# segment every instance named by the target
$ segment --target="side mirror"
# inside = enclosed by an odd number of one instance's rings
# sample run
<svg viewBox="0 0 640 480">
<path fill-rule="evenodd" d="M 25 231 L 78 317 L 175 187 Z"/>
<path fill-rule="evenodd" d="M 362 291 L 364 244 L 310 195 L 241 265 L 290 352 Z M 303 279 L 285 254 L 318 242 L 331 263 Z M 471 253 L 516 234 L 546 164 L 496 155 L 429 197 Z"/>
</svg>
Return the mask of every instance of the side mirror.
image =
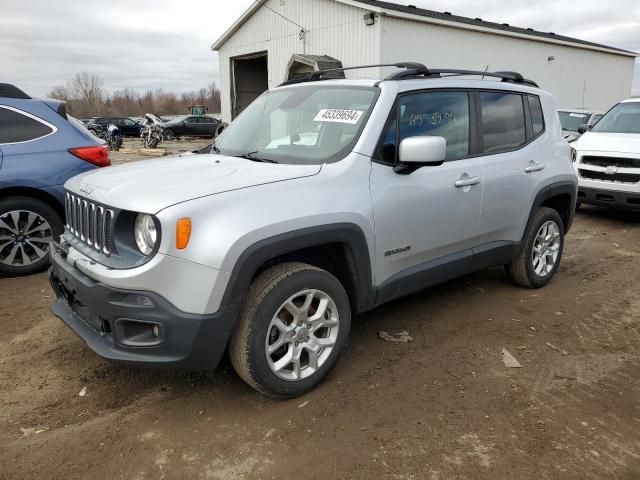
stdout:
<svg viewBox="0 0 640 480">
<path fill-rule="evenodd" d="M 578 126 L 578 130 L 577 130 L 579 134 L 583 134 L 590 130 L 591 129 L 591 125 L 587 124 L 582 124 Z"/>
<path fill-rule="evenodd" d="M 399 164 L 393 169 L 398 173 L 410 173 L 417 168 L 421 166 L 436 166 L 440 165 L 444 162 L 446 154 L 446 139 L 439 136 L 416 136 L 407 138 L 400 142 L 399 153 Z"/>
</svg>

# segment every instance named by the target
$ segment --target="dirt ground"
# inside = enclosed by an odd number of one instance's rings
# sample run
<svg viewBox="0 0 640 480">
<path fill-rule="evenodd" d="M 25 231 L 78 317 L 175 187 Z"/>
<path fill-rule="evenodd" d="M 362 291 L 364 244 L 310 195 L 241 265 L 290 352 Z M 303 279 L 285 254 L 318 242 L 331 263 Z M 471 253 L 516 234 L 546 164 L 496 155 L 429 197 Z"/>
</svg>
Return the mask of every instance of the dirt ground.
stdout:
<svg viewBox="0 0 640 480">
<path fill-rule="evenodd" d="M 568 238 L 560 272 L 547 288 L 534 291 L 513 287 L 500 269 L 481 272 L 389 304 L 355 319 L 347 350 L 330 377 L 315 391 L 295 401 L 268 401 L 242 383 L 225 360 L 216 372 L 204 374 L 151 372 L 115 366 L 101 361 L 67 328 L 47 311 L 53 296 L 44 274 L 18 279 L 0 279 L 0 479 L 327 479 L 640 479 L 640 215 L 595 208 L 582 209 Z M 415 341 L 395 345 L 377 338 L 378 331 L 409 332 Z M 522 363 L 522 368 L 505 368 L 500 353 L 505 347 Z"/>
</svg>

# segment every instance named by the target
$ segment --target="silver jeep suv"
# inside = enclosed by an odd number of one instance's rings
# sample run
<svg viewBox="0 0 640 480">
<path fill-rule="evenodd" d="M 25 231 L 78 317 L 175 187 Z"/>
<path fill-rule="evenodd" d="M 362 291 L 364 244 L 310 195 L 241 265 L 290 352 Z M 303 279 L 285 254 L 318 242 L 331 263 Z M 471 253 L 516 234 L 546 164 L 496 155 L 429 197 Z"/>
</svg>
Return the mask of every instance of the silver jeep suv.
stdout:
<svg viewBox="0 0 640 480">
<path fill-rule="evenodd" d="M 518 285 L 538 289 L 549 282 L 558 268 L 576 202 L 577 182 L 552 96 L 516 73 L 434 70 L 410 62 L 383 80 L 322 80 L 324 72 L 315 72 L 262 94 L 216 140 L 213 154 L 139 162 L 82 174 L 66 183 L 66 231 L 52 247 L 50 279 L 57 298 L 51 309 L 102 358 L 130 365 L 214 369 L 226 349 L 239 376 L 263 394 L 283 398 L 301 395 L 316 386 L 335 364 L 347 341 L 352 316 L 404 295 L 485 267 L 505 265 L 507 274 Z"/>
</svg>

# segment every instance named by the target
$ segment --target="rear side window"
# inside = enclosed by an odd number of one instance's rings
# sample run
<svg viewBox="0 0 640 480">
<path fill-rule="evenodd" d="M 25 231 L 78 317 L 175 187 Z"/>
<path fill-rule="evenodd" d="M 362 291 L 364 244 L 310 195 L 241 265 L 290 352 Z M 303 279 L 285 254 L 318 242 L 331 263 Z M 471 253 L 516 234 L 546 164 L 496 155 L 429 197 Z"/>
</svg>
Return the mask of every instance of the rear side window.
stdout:
<svg viewBox="0 0 640 480">
<path fill-rule="evenodd" d="M 542 109 L 541 104 L 539 97 L 531 95 L 527 95 L 528 100 L 531 118 L 533 133 L 534 137 L 539 135 L 544 129 L 544 122 Z"/>
<path fill-rule="evenodd" d="M 16 143 L 30 141 L 51 134 L 54 130 L 52 127 L 27 115 L 2 106 L 0 106 L 0 144 Z"/>
<path fill-rule="evenodd" d="M 376 159 L 391 163 L 395 162 L 398 148 L 396 144 L 407 138 L 427 135 L 444 137 L 446 141 L 446 160 L 454 160 L 467 157 L 469 153 L 469 101 L 467 92 L 453 91 L 418 93 L 400 96 L 395 114 L 388 122 L 376 151 Z"/>
<path fill-rule="evenodd" d="M 484 153 L 496 153 L 517 148 L 526 142 L 526 135 L 524 111 L 522 98 L 519 94 L 499 92 L 480 92 L 480 99 L 482 112 L 484 149 Z"/>
</svg>

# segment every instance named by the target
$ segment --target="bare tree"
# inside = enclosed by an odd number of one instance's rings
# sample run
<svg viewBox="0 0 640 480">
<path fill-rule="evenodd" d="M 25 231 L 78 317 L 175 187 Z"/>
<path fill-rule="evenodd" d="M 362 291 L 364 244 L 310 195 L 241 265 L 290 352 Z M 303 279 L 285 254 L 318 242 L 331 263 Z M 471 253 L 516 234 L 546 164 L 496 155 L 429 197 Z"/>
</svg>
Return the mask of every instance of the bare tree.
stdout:
<svg viewBox="0 0 640 480">
<path fill-rule="evenodd" d="M 62 85 L 58 85 L 60 86 L 56 86 L 49 92 L 48 97 L 51 98 L 66 101 L 68 100 L 70 96 L 68 91 L 66 87 Z"/>
<path fill-rule="evenodd" d="M 189 105 L 205 105 L 210 113 L 220 113 L 220 91 L 213 82 L 204 88 L 179 95 L 159 89 L 154 92 L 149 90 L 142 95 L 130 88 L 115 91 L 110 95 L 106 93 L 103 87 L 104 83 L 99 76 L 85 72 L 80 72 L 65 86 L 55 86 L 48 95 L 67 102 L 67 109 L 71 114 L 81 118 L 89 117 L 94 115 L 133 116 L 138 116 L 148 112 L 170 115 L 187 114 Z"/>
<path fill-rule="evenodd" d="M 85 72 L 80 72 L 71 80 L 67 88 L 74 99 L 78 101 L 85 111 L 77 112 L 83 116 L 98 115 L 104 99 L 103 81 L 98 75 Z"/>
</svg>

